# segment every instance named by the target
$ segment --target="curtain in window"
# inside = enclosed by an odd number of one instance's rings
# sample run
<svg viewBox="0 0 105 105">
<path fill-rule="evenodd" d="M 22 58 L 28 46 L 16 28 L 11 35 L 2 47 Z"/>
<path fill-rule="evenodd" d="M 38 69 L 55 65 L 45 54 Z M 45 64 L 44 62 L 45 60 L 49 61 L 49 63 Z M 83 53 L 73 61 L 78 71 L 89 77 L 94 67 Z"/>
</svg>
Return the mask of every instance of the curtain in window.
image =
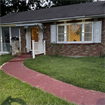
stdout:
<svg viewBox="0 0 105 105">
<path fill-rule="evenodd" d="M 92 23 L 88 23 L 84 25 L 84 41 L 91 41 L 92 39 Z"/>
<path fill-rule="evenodd" d="M 67 25 L 66 27 L 67 31 L 66 29 L 67 32 L 66 37 L 67 35 L 66 40 L 69 41 L 82 41 L 82 24 L 75 24 L 71 25 Z"/>
<path fill-rule="evenodd" d="M 64 41 L 64 26 L 58 26 L 58 41 Z"/>
<path fill-rule="evenodd" d="M 2 37 L 3 47 L 3 51 L 10 51 L 10 41 L 9 28 L 7 27 L 3 27 L 2 30 Z"/>
</svg>

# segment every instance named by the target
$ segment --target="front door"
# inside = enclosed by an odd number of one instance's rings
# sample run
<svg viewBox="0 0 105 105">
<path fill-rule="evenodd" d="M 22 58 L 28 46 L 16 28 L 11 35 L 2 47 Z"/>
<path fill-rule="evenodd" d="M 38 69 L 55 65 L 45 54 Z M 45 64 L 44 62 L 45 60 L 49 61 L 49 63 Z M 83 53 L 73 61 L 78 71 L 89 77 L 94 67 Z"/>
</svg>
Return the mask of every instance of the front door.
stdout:
<svg viewBox="0 0 105 105">
<path fill-rule="evenodd" d="M 38 42 L 38 27 L 34 28 L 32 28 L 31 31 L 31 49 L 32 47 L 32 40 L 35 40 L 33 41 Z"/>
<path fill-rule="evenodd" d="M 35 40 L 33 41 L 38 42 L 38 27 L 34 28 L 32 28 L 31 31 L 31 40 Z"/>
</svg>

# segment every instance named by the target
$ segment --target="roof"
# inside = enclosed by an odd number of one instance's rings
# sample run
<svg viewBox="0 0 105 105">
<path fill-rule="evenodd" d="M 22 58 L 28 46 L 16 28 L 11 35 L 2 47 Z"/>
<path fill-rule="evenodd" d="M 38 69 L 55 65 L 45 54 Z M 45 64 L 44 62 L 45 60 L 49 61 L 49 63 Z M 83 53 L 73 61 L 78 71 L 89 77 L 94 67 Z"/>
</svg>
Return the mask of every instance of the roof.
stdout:
<svg viewBox="0 0 105 105">
<path fill-rule="evenodd" d="M 32 11 L 21 12 L 8 14 L 8 15 L 1 17 L 1 22 L 0 22 L 1 24 L 12 23 L 26 22 L 30 21 L 37 22 L 41 22 L 42 20 L 45 21 L 56 19 L 57 20 L 58 18 L 58 21 L 61 17 L 62 19 L 65 18 L 71 18 L 76 16 L 80 17 L 83 16 L 87 17 L 85 16 L 98 15 L 105 14 L 105 1 L 101 1 L 99 2 L 94 2 L 79 4 L 70 5 L 64 6 L 54 7 L 46 9 L 43 9 Z"/>
</svg>

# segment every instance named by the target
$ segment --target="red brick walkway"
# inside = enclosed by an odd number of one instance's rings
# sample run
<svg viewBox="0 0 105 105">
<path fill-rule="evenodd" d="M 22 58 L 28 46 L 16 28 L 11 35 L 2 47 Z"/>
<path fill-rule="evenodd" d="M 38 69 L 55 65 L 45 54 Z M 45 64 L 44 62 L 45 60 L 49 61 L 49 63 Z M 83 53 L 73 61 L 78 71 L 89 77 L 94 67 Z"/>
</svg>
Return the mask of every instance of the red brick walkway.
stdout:
<svg viewBox="0 0 105 105">
<path fill-rule="evenodd" d="M 67 84 L 63 82 L 57 80 L 50 77 L 34 71 L 30 69 L 29 69 L 23 65 L 23 61 L 29 57 L 24 57 L 22 58 L 14 58 L 13 60 L 9 60 L 12 62 L 5 63 L 7 64 L 3 65 L 1 69 L 6 73 L 19 79 L 23 81 L 24 82 L 26 82 L 33 86 L 41 89 L 45 91 L 53 94 L 58 97 L 62 97 L 61 98 L 66 100 L 72 102 L 83 105 L 105 105 L 105 93 L 93 91 L 92 90 L 88 90 L 81 88 L 79 88 L 70 84 Z"/>
</svg>

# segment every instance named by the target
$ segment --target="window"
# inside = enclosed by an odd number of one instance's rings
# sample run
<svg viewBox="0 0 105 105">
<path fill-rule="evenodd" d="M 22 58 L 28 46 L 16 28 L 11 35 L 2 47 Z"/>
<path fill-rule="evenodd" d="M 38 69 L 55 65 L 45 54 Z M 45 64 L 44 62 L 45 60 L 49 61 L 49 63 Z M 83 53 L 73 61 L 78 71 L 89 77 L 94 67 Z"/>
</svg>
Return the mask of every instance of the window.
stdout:
<svg viewBox="0 0 105 105">
<path fill-rule="evenodd" d="M 9 51 L 10 49 L 9 45 L 10 47 L 10 40 L 9 31 L 9 27 L 3 27 L 2 30 L 2 37 L 3 47 L 3 51 Z"/>
<path fill-rule="evenodd" d="M 67 35 L 66 33 L 67 38 L 66 36 L 66 41 L 82 41 L 82 25 L 80 24 L 75 24 L 73 25 L 68 25 L 66 26 L 67 32 L 66 30 Z"/>
<path fill-rule="evenodd" d="M 1 32 L 0 34 L 0 52 L 1 50 L 1 44 L 2 46 L 1 41 Z M 1 28 L 0 30 L 1 31 Z"/>
<path fill-rule="evenodd" d="M 92 22 L 87 22 L 89 23 L 86 22 L 84 23 L 76 23 L 70 24 L 58 25 L 58 34 L 57 32 L 58 38 L 57 36 L 58 39 L 57 40 L 58 44 L 59 42 L 70 43 L 81 43 L 82 42 L 83 43 L 88 42 L 92 42 L 92 34 L 93 36 L 92 29 Z"/>
<path fill-rule="evenodd" d="M 89 24 L 84 24 L 84 41 L 92 41 L 92 23 L 87 23 Z"/>
<path fill-rule="evenodd" d="M 58 39 L 59 43 L 60 41 L 64 41 L 64 26 L 58 26 Z"/>
<path fill-rule="evenodd" d="M 11 30 L 11 34 L 12 38 L 11 39 L 17 38 L 15 39 L 18 40 L 19 40 L 19 28 L 16 27 L 12 27 Z"/>
</svg>

